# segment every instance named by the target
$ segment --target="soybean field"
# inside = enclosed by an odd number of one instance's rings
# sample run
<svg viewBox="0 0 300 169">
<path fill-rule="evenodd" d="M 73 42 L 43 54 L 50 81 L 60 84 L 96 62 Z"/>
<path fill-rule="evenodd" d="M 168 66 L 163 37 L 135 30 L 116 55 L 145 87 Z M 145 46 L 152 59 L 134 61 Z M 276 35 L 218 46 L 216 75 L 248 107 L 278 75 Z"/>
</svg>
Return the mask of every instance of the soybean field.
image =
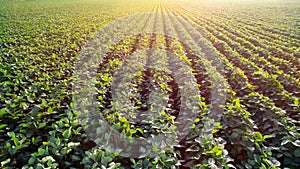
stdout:
<svg viewBox="0 0 300 169">
<path fill-rule="evenodd" d="M 125 168 L 177 169 L 194 168 L 224 168 L 251 169 L 300 168 L 300 1 L 294 0 L 223 0 L 47 0 L 31 0 L 15 1 L 5 0 L 0 3 L 0 168 L 42 169 L 47 168 Z"/>
</svg>

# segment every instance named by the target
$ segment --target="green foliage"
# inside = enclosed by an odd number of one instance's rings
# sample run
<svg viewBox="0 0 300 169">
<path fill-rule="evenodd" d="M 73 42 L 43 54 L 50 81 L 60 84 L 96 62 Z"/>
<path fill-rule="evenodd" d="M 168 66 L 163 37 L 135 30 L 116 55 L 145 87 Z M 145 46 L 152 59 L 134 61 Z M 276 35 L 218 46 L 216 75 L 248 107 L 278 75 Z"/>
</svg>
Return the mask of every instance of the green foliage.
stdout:
<svg viewBox="0 0 300 169">
<path fill-rule="evenodd" d="M 119 1 L 114 5 L 109 1 L 44 1 L 0 2 L 0 168 L 154 168 L 300 168 L 300 139 L 299 128 L 300 114 L 299 27 L 296 23 L 299 9 L 299 3 L 282 2 L 273 4 L 257 3 L 224 3 L 219 4 L 201 3 L 191 0 L 188 4 L 183 2 L 147 1 Z M 124 64 L 140 65 L 139 61 L 126 62 L 126 58 L 135 52 L 150 48 L 164 49 L 177 56 L 189 66 L 196 80 L 201 95 L 188 97 L 197 103 L 197 116 L 187 136 L 171 148 L 152 148 L 158 156 L 152 157 L 142 156 L 138 158 L 123 157 L 120 152 L 111 153 L 104 147 L 99 146 L 88 136 L 79 120 L 72 97 L 76 94 L 72 92 L 75 64 L 80 58 L 79 53 L 98 30 L 110 21 L 123 16 L 146 11 L 157 12 L 161 10 L 166 12 L 170 15 L 154 15 L 148 18 L 146 23 L 138 23 L 176 35 L 186 41 L 180 42 L 176 38 L 152 34 L 140 34 L 129 37 L 111 46 L 110 52 L 104 58 L 96 77 L 97 97 L 100 112 L 112 127 L 129 138 L 141 137 L 145 138 L 166 132 L 172 133 L 174 138 L 177 136 L 176 120 L 180 107 L 181 86 L 175 83 L 176 79 L 172 75 L 171 70 L 163 66 L 159 69 L 151 69 L 137 72 L 129 78 L 134 79 L 130 85 L 131 100 L 137 110 L 154 109 L 149 104 L 149 91 L 145 90 L 148 85 L 171 97 L 165 109 L 148 119 L 149 124 L 140 124 L 133 122 L 123 112 L 109 111 L 118 108 L 111 106 L 111 95 L 112 75 Z M 182 73 L 181 84 L 190 84 Z M 168 62 L 162 59 L 156 61 L 165 66 Z M 99 123 L 95 118 L 90 121 L 92 126 Z M 192 44 L 195 49 L 191 49 L 185 44 Z M 215 93 L 219 94 L 217 99 L 211 96 Z M 189 34 L 190 30 L 194 30 L 196 34 Z M 135 111 L 127 113 L 134 116 Z M 153 78 L 147 80 L 147 74 Z M 175 14 L 180 17 L 169 17 Z M 108 132 L 104 137 L 110 137 Z"/>
</svg>

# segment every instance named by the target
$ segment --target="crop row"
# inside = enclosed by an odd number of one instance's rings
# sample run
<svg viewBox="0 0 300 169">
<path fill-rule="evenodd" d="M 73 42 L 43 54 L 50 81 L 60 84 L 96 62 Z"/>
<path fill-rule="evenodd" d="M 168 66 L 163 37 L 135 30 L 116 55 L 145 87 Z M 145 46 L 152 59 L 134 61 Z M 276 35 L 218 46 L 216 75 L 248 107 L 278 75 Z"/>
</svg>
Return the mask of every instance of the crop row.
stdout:
<svg viewBox="0 0 300 169">
<path fill-rule="evenodd" d="M 241 24 L 232 18 L 228 17 L 224 17 L 221 13 L 216 13 L 214 18 L 210 17 L 209 13 L 196 12 L 194 12 L 198 10 L 188 10 L 191 11 L 195 11 L 192 13 L 196 16 L 200 16 L 198 19 L 204 18 L 202 20 L 205 22 L 212 22 L 225 29 L 233 34 L 233 36 L 244 36 L 241 38 L 245 39 L 253 37 L 255 37 L 255 39 L 252 38 L 250 42 L 253 41 L 254 46 L 259 45 L 265 45 L 262 47 L 266 50 L 264 51 L 270 52 L 270 55 L 285 59 L 289 61 L 291 61 L 295 63 L 299 63 L 299 58 L 297 57 L 299 52 L 299 50 L 297 53 L 297 42 L 293 43 L 288 43 L 288 39 L 286 40 L 279 40 L 278 38 L 274 37 L 266 37 L 272 35 L 268 33 L 264 33 L 264 31 L 260 31 L 255 28 L 257 27 L 249 27 L 244 25 L 246 24 Z M 283 46 L 287 45 L 287 47 Z"/>
<path fill-rule="evenodd" d="M 269 99 L 264 96 L 257 93 L 253 90 L 253 86 L 248 83 L 243 71 L 232 66 L 234 64 L 230 63 L 226 64 L 226 66 L 231 67 L 233 67 L 235 70 L 230 73 L 224 73 L 226 74 L 229 81 L 229 82 L 234 89 L 234 90 L 241 99 L 242 101 L 246 103 L 245 108 L 250 111 L 254 118 L 257 123 L 256 123 L 259 127 L 261 132 L 271 134 L 266 131 L 262 131 L 266 128 L 262 126 L 266 124 L 259 120 L 258 120 L 255 114 L 259 115 L 257 114 L 264 112 L 264 108 L 266 113 L 267 114 L 263 114 L 267 116 L 261 116 L 261 113 L 260 116 L 264 119 L 263 121 L 267 120 L 270 115 L 270 114 L 266 112 L 270 112 L 275 105 L 274 105 L 273 101 Z M 277 108 L 277 110 L 271 112 L 274 112 L 274 119 L 272 120 L 276 121 L 282 118 L 282 113 L 284 109 Z M 292 123 L 298 123 L 295 121 L 288 120 L 290 121 L 288 122 L 293 129 L 296 126 Z M 232 76 L 238 72 L 240 72 L 240 78 L 237 79 L 237 76 Z M 246 80 L 245 85 L 240 88 L 240 84 L 244 84 L 241 82 L 244 81 Z M 280 130 L 284 130 L 289 131 L 289 127 L 285 129 L 278 129 Z M 253 110 L 254 107 L 257 110 L 261 110 L 258 112 Z M 276 140 L 280 142 L 280 139 L 284 136 L 282 136 Z M 205 32 L 207 36 L 211 33 Z M 255 99 L 256 104 L 252 103 Z M 227 60 L 227 58 L 225 55 L 224 59 Z M 263 103 L 263 107 L 259 104 Z M 297 133 L 297 129 L 293 131 Z M 297 113 L 297 111 L 295 111 L 295 116 Z M 200 30 L 199 30 L 199 32 L 204 32 Z M 240 83 L 235 83 L 238 81 Z M 229 68 L 224 68 L 227 69 Z M 269 125 L 272 126 L 274 125 Z"/>
<path fill-rule="evenodd" d="M 235 48 L 232 48 L 233 45 L 228 45 L 227 43 L 231 44 L 233 43 L 229 38 L 228 40 L 224 34 L 220 38 L 220 35 L 215 36 L 211 33 L 213 28 L 211 25 L 210 28 L 207 29 L 205 33 L 206 35 L 211 37 L 210 41 L 214 41 L 213 42 L 215 46 L 220 52 L 220 53 L 224 54 L 229 58 L 230 58 L 235 61 L 232 63 L 238 64 L 237 66 L 245 70 L 246 70 L 247 75 L 251 80 L 252 78 L 252 83 L 256 83 L 257 81 L 253 75 L 254 73 L 254 75 L 260 71 L 264 72 L 266 73 L 260 74 L 266 78 L 271 78 L 270 80 L 276 82 L 278 84 L 274 84 L 279 92 L 277 93 L 283 93 L 279 91 L 284 88 L 281 85 L 281 81 L 277 80 L 276 79 L 278 75 L 274 76 L 272 80 L 272 74 L 268 75 L 270 73 L 268 72 L 272 73 L 272 71 L 266 72 L 265 71 L 266 68 L 272 67 L 272 65 L 263 65 L 264 63 L 262 59 L 264 58 L 254 57 L 250 50 L 239 49 L 240 45 L 234 45 Z M 297 84 L 298 79 L 292 78 L 291 80 L 295 82 L 290 83 L 286 83 L 283 81 L 290 81 L 290 76 L 281 75 L 285 79 L 282 81 L 291 92 L 289 95 L 294 94 L 295 94 L 297 100 L 298 95 L 297 90 L 293 92 L 293 88 L 297 86 L 298 82 Z M 269 91 L 263 89 L 263 86 L 261 86 L 261 91 Z M 293 102 L 293 98 L 289 97 L 292 99 L 290 105 L 292 105 L 294 101 Z M 291 107 L 292 113 L 295 108 L 292 107 L 292 109 Z M 241 52 L 236 52 L 232 50 L 233 49 Z M 279 76 L 283 73 L 278 72 Z M 200 28 L 199 31 L 203 31 Z M 287 100 L 289 99 L 285 99 L 283 100 Z M 242 67 L 238 66 L 241 65 Z M 226 41 L 223 40 L 225 39 Z M 239 60 L 240 57 L 240 62 Z M 257 84 L 260 85 L 262 84 Z M 271 95 L 266 95 L 269 96 Z"/>
<path fill-rule="evenodd" d="M 111 4 L 107 2 L 85 2 L 87 3 L 66 1 L 58 3 L 30 1 L 32 2 L 1 2 L 1 38 L 0 43 L 1 49 L 0 80 L 1 78 L 0 107 L 1 123 L 0 138 L 1 168 L 6 167 L 18 168 L 25 167 L 30 168 L 50 167 L 54 168 L 76 167 L 82 167 L 81 161 L 85 156 L 87 160 L 93 158 L 85 155 L 86 151 L 91 149 L 92 142 L 88 140 L 86 135 L 78 123 L 76 122 L 71 102 L 72 98 L 72 75 L 75 63 L 78 58 L 78 53 L 98 29 L 107 22 L 118 17 L 138 11 L 143 11 L 152 6 L 138 6 L 124 10 L 119 7 L 111 8 Z"/>
</svg>

